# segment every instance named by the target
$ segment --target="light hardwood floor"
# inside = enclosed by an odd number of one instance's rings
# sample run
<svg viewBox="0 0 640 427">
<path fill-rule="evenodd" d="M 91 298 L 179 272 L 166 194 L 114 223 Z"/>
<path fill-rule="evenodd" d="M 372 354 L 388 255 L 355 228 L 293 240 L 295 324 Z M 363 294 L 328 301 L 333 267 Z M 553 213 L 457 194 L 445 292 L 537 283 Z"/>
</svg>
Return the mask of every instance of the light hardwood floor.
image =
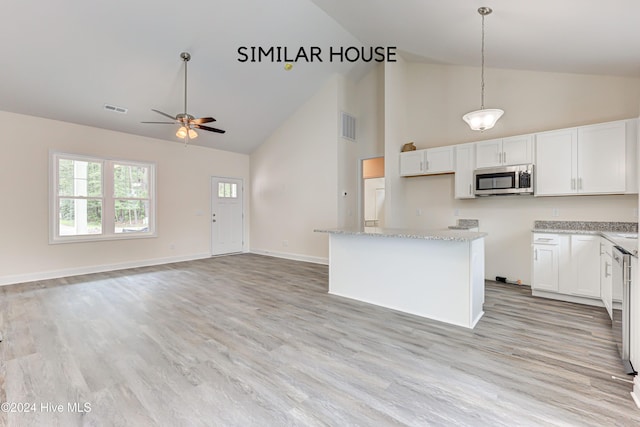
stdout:
<svg viewBox="0 0 640 427">
<path fill-rule="evenodd" d="M 36 413 L 0 413 L 0 425 L 28 426 L 280 426 L 284 425 L 339 426 L 352 425 L 385 426 L 404 425 L 509 426 L 570 425 L 581 426 L 640 425 L 640 412 L 632 403 L 629 384 L 612 380 L 611 375 L 624 376 L 614 348 L 604 309 L 530 297 L 528 288 L 487 282 L 485 316 L 473 331 L 326 294 L 329 274 L 325 266 L 246 254 L 197 261 L 24 284 L 0 288 L 0 402 L 36 403 Z M 90 412 L 69 411 L 68 402 L 90 403 Z M 52 413 L 48 403 L 65 406 L 62 413 Z"/>
</svg>

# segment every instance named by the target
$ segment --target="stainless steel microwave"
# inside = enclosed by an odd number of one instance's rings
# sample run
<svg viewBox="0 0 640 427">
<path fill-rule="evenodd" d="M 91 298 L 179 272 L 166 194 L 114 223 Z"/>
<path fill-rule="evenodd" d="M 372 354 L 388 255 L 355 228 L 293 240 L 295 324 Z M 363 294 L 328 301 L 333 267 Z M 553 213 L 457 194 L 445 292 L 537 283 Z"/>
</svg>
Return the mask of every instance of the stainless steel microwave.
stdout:
<svg viewBox="0 0 640 427">
<path fill-rule="evenodd" d="M 515 195 L 534 194 L 534 182 L 533 178 L 534 166 L 531 164 L 524 165 L 504 166 L 495 168 L 477 169 L 474 172 L 474 184 L 476 196 L 504 195 L 515 194 Z"/>
</svg>

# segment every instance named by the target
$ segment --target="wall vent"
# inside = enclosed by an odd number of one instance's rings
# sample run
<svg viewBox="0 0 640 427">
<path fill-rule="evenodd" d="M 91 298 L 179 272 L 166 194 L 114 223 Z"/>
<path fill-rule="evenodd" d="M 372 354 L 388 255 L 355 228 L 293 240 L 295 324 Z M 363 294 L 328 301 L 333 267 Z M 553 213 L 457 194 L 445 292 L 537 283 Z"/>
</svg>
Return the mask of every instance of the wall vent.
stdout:
<svg viewBox="0 0 640 427">
<path fill-rule="evenodd" d="M 128 110 L 127 108 L 120 107 L 108 104 L 104 104 L 104 108 L 105 110 L 123 114 L 126 114 Z"/>
<path fill-rule="evenodd" d="M 348 113 L 342 112 L 341 115 L 341 134 L 340 136 L 349 140 L 354 141 L 356 140 L 356 118 Z"/>
</svg>

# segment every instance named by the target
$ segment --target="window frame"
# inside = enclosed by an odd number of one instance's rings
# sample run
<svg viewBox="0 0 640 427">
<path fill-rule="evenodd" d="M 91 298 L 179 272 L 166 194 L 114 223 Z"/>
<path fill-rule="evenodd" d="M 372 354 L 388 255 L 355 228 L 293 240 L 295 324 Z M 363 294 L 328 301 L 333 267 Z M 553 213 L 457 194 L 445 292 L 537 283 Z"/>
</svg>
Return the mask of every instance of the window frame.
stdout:
<svg viewBox="0 0 640 427">
<path fill-rule="evenodd" d="M 157 202 L 156 185 L 157 167 L 156 162 L 109 158 L 93 155 L 78 154 L 51 150 L 49 156 L 49 244 L 88 242 L 116 240 L 125 240 L 157 237 L 156 217 L 157 213 L 156 200 Z M 59 195 L 59 163 L 61 159 L 101 163 L 102 205 L 102 232 L 98 234 L 74 235 L 60 235 L 59 225 L 60 211 L 60 198 L 73 198 Z M 114 195 L 114 165 L 149 167 L 149 194 L 148 231 L 135 231 L 115 233 L 115 201 L 123 199 Z M 90 199 L 98 199 L 101 197 L 86 197 Z"/>
</svg>

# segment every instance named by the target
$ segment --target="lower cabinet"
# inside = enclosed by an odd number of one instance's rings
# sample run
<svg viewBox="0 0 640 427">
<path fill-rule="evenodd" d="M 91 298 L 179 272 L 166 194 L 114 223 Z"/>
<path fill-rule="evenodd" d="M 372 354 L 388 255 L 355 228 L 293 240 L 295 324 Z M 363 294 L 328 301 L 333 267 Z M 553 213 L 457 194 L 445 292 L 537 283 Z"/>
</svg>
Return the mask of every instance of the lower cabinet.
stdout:
<svg viewBox="0 0 640 427">
<path fill-rule="evenodd" d="M 555 297 L 561 300 L 563 296 L 578 298 L 565 298 L 570 301 L 592 303 L 599 305 L 601 295 L 600 258 L 600 235 L 579 235 L 534 233 L 532 243 L 532 290 L 534 295 Z"/>
<path fill-rule="evenodd" d="M 536 234 L 533 240 L 533 261 L 532 265 L 533 279 L 531 285 L 533 289 L 545 291 L 558 292 L 559 288 L 559 249 L 557 236 L 552 235 Z"/>
</svg>

